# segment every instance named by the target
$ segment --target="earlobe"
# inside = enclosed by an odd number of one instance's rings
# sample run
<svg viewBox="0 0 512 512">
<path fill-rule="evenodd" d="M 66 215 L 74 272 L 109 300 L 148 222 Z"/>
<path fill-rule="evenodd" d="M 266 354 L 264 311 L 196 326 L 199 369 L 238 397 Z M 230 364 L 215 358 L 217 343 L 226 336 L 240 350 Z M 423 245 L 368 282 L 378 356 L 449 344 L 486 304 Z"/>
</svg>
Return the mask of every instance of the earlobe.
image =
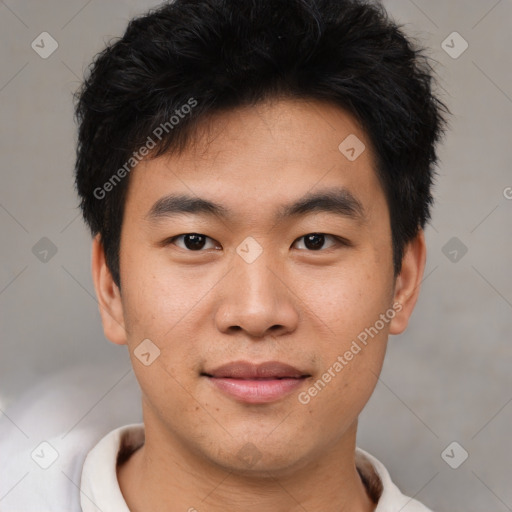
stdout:
<svg viewBox="0 0 512 512">
<path fill-rule="evenodd" d="M 111 273 L 106 263 L 104 251 L 99 234 L 93 239 L 92 248 L 92 275 L 99 306 L 105 337 L 114 343 L 121 345 L 126 344 L 127 339 L 125 327 L 123 310 L 120 292 L 112 277 Z"/>
<path fill-rule="evenodd" d="M 422 280 L 426 261 L 426 246 L 425 241 L 424 232 L 421 228 L 418 235 L 405 247 L 401 271 L 396 280 L 393 304 L 396 314 L 390 324 L 389 334 L 400 334 L 405 331 L 419 295 Z"/>
</svg>

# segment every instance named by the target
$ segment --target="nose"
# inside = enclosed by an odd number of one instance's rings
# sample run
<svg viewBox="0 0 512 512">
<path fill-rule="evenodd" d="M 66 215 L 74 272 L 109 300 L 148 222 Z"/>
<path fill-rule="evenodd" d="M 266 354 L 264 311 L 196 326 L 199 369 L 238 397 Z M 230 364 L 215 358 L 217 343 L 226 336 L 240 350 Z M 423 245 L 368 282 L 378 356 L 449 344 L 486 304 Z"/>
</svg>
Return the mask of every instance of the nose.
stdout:
<svg viewBox="0 0 512 512">
<path fill-rule="evenodd" d="M 222 300 L 216 312 L 216 325 L 221 332 L 229 334 L 240 331 L 244 331 L 246 335 L 256 339 L 263 339 L 271 335 L 276 336 L 292 332 L 296 329 L 299 318 L 297 307 L 297 297 L 294 293 L 292 284 L 286 277 L 283 265 L 278 265 L 276 261 L 271 259 L 271 254 L 267 258 L 268 251 L 264 251 L 255 261 L 249 263 L 237 255 L 234 259 L 234 267 L 225 280 L 221 290 Z"/>
</svg>

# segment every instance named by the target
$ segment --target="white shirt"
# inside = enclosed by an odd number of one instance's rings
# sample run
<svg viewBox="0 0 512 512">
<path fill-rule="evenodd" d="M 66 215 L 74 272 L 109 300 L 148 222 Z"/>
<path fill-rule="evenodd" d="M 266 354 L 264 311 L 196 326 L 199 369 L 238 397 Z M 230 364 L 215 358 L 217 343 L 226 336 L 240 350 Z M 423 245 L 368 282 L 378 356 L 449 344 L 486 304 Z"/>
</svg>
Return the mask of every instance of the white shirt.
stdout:
<svg viewBox="0 0 512 512">
<path fill-rule="evenodd" d="M 34 433 L 28 440 L 10 423 L 8 436 L 0 436 L 0 512 L 130 512 L 118 484 L 116 469 L 119 450 L 132 452 L 144 442 L 144 427 L 141 422 L 116 428 L 103 437 L 104 427 L 76 428 L 67 435 L 47 437 L 43 433 L 36 442 Z M 376 512 L 432 512 L 419 502 L 404 495 L 391 480 L 389 473 L 381 462 L 363 450 L 356 448 L 356 464 L 364 480 L 373 481 L 373 489 L 381 490 Z M 0 425 L 0 433 L 8 434 L 5 427 L 9 421 L 4 417 Z M 35 422 L 32 427 L 37 431 L 38 426 Z"/>
<path fill-rule="evenodd" d="M 115 429 L 103 438 L 88 454 L 83 467 L 81 479 L 81 506 L 83 512 L 97 512 L 101 511 L 130 512 L 128 508 L 120 489 L 116 474 L 117 455 L 121 449 L 130 451 L 134 451 L 144 443 L 144 429 L 143 424 L 134 424 Z M 382 485 L 382 491 L 375 512 L 432 512 L 419 502 L 404 495 L 400 491 L 392 481 L 388 472 L 382 463 L 365 451 L 357 447 L 356 451 L 358 460 L 363 464 L 357 466 L 369 480 L 373 479 L 368 473 L 368 465 L 371 465 Z"/>
</svg>

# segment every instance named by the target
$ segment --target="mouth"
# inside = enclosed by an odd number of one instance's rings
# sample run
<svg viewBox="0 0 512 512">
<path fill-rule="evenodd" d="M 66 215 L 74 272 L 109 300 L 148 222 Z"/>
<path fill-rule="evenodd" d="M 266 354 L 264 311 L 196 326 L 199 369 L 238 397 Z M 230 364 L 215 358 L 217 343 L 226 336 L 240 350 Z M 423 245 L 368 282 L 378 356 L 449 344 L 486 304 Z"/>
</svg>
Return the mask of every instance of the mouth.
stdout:
<svg viewBox="0 0 512 512">
<path fill-rule="evenodd" d="M 215 389 L 240 402 L 256 404 L 274 402 L 297 390 L 311 374 L 302 371 L 290 365 L 275 361 L 271 361 L 259 364 L 254 364 L 244 361 L 236 361 L 221 366 L 213 370 L 201 373 L 201 377 L 206 377 Z"/>
</svg>

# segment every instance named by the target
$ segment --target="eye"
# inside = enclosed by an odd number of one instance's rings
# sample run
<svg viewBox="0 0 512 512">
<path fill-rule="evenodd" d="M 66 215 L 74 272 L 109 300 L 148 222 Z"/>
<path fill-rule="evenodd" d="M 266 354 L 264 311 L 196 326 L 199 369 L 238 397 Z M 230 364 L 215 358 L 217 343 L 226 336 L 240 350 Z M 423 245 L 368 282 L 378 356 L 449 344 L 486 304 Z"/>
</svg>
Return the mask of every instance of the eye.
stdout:
<svg viewBox="0 0 512 512">
<path fill-rule="evenodd" d="M 334 240 L 334 243 L 330 246 L 326 248 L 329 249 L 337 245 L 349 245 L 349 242 L 339 237 L 322 233 L 311 233 L 299 238 L 295 243 L 299 241 L 304 239 L 304 246 L 310 251 L 317 251 L 321 250 L 325 242 L 326 238 L 330 238 Z"/>
<path fill-rule="evenodd" d="M 188 233 L 172 237 L 165 241 L 165 245 L 173 244 L 187 251 L 196 252 L 201 252 L 202 250 L 220 248 L 216 241 L 205 235 L 197 233 Z M 304 240 L 303 244 L 308 251 L 317 251 L 329 249 L 338 245 L 347 246 L 351 245 L 349 241 L 337 236 L 320 233 L 311 233 L 299 238 L 293 243 L 296 244 L 300 241 Z M 334 241 L 326 248 L 324 247 L 327 237 Z M 212 244 L 208 248 L 208 241 Z"/>
<path fill-rule="evenodd" d="M 173 237 L 167 240 L 165 244 L 174 244 L 181 248 L 186 250 L 198 252 L 205 248 L 205 245 L 207 245 L 207 240 L 214 242 L 214 240 L 204 235 L 196 233 L 188 233 Z M 182 239 L 183 243 L 183 246 L 181 246 L 175 242 Z M 214 243 L 212 248 L 218 247 Z"/>
</svg>

